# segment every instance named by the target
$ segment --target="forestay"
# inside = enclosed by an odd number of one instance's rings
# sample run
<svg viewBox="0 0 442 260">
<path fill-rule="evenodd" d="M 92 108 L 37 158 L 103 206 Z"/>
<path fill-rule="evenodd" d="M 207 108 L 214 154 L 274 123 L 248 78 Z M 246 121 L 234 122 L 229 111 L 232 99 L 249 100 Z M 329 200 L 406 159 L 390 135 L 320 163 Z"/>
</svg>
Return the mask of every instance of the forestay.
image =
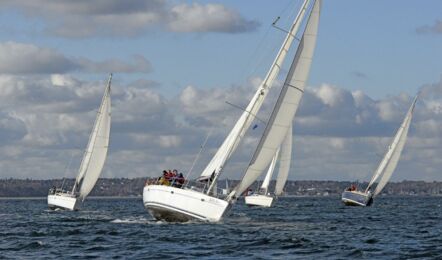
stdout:
<svg viewBox="0 0 442 260">
<path fill-rule="evenodd" d="M 110 134 L 111 114 L 111 100 L 110 91 L 112 75 L 110 75 L 107 86 L 104 93 L 100 108 L 97 114 L 93 129 L 85 152 L 83 158 L 73 191 L 79 184 L 79 197 L 83 200 L 90 193 L 99 177 L 105 162 L 107 154 Z"/>
<path fill-rule="evenodd" d="M 271 88 L 275 79 L 278 74 L 287 54 L 289 49 L 292 44 L 304 18 L 308 4 L 311 0 L 305 0 L 290 29 L 280 49 L 265 78 L 255 93 L 247 107 L 212 159 L 206 167 L 198 179 L 201 180 L 208 180 L 206 179 L 216 180 L 225 163 L 230 157 L 236 149 L 242 138 L 250 126 L 261 107 L 268 92 Z"/>
<path fill-rule="evenodd" d="M 230 194 L 229 199 L 234 199 L 243 193 L 261 174 L 265 168 L 269 165 L 270 161 L 278 148 L 282 143 L 292 123 L 295 114 L 300 102 L 308 76 L 316 42 L 319 19 L 321 0 L 316 0 L 309 17 L 304 33 L 288 74 L 263 135 L 243 178 L 237 187 Z"/>
</svg>

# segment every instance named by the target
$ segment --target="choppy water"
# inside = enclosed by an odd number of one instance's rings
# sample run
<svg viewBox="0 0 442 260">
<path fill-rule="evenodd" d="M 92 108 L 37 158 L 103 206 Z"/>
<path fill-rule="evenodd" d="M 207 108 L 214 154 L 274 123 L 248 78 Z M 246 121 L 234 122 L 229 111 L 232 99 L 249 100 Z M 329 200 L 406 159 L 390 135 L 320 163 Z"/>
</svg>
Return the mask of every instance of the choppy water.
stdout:
<svg viewBox="0 0 442 260">
<path fill-rule="evenodd" d="M 97 199 L 89 198 L 81 211 L 75 212 L 46 210 L 46 199 L 0 199 L 0 258 L 128 258 L 132 259 L 145 258 L 167 259 L 196 258 L 218 259 L 227 258 L 274 259 L 332 259 L 336 258 L 389 259 L 408 259 L 413 258 L 442 259 L 442 197 L 383 197 L 376 200 L 373 207 L 344 207 L 336 196 L 326 198 L 285 198 L 278 200 L 274 208 L 268 209 L 249 208 L 241 203 L 236 204 L 231 215 L 222 222 L 216 224 L 198 223 L 173 224 L 155 221 L 144 210 L 141 199 Z"/>
</svg>

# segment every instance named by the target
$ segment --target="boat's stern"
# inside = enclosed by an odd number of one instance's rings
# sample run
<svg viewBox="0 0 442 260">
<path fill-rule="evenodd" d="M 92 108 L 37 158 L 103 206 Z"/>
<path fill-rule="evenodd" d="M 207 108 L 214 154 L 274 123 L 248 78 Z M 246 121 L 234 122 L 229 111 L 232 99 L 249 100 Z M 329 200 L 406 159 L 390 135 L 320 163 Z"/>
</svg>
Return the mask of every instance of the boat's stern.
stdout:
<svg viewBox="0 0 442 260">
<path fill-rule="evenodd" d="M 271 207 L 274 199 L 272 196 L 257 194 L 251 194 L 253 195 L 246 196 L 245 199 L 245 203 L 250 206 L 269 207 Z"/>
<path fill-rule="evenodd" d="M 51 209 L 56 209 L 73 210 L 77 210 L 79 207 L 79 203 L 80 205 L 78 198 L 69 194 L 63 193 L 56 193 L 54 194 L 50 194 L 47 199 L 48 203 L 48 207 Z"/>
<path fill-rule="evenodd" d="M 155 219 L 168 221 L 169 222 L 184 222 L 196 219 L 199 220 L 211 222 L 216 222 L 222 219 L 229 209 L 231 205 L 225 200 L 214 197 L 193 189 L 191 188 L 179 188 L 171 186 L 161 185 L 148 185 L 144 187 L 143 194 L 143 202 L 146 209 Z"/>
</svg>

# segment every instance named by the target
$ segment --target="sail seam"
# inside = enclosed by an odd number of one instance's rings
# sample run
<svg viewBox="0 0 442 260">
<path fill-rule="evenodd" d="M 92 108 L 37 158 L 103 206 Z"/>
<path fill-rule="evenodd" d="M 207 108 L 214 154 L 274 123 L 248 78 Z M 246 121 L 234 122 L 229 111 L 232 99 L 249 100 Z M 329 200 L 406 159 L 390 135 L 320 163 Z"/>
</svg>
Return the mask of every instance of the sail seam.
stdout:
<svg viewBox="0 0 442 260">
<path fill-rule="evenodd" d="M 295 86 L 288 83 L 286 83 L 286 85 L 300 91 L 300 92 L 304 93 L 304 90 L 300 88 Z"/>
</svg>

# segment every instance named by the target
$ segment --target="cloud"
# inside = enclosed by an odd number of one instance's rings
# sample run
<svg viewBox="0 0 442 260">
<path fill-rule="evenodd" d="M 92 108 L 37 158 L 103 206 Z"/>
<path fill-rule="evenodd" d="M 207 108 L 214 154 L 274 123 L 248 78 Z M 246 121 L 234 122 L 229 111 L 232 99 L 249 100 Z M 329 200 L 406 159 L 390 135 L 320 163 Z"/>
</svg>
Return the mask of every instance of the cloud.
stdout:
<svg viewBox="0 0 442 260">
<path fill-rule="evenodd" d="M 167 98 L 159 94 L 157 83 L 147 80 L 139 80 L 122 85 L 117 80 L 112 89 L 112 120 L 110 149 L 103 176 L 108 177 L 133 177 L 156 176 L 164 169 L 176 168 L 187 173 L 206 136 L 210 135 L 191 176 L 195 178 L 211 158 L 241 113 L 239 109 L 226 104 L 226 100 L 241 107 L 246 105 L 256 87 L 252 83 L 242 86 L 206 89 L 195 86 L 187 86 L 175 97 Z M 74 177 L 87 142 L 106 81 L 84 81 L 67 74 L 25 76 L 19 75 L 0 75 L 0 149 L 0 177 L 62 178 L 66 166 L 72 157 L 72 164 L 67 176 Z M 411 96 L 404 93 L 375 100 L 361 91 L 350 91 L 328 84 L 312 87 L 307 87 L 294 123 L 293 160 L 290 179 L 368 180 L 375 169 L 402 120 L 412 100 Z M 393 176 L 394 180 L 410 179 L 441 180 L 439 172 L 442 162 L 437 155 L 442 153 L 442 111 L 442 81 L 422 87 L 421 97 L 418 102 L 405 149 L 397 170 Z M 247 165 L 264 128 L 264 124 L 256 121 L 261 126 L 254 130 L 249 130 L 243 141 L 225 168 L 223 177 L 239 179 Z M 277 95 L 275 86 L 259 115 L 263 120 L 267 120 Z"/>
<path fill-rule="evenodd" d="M 75 71 L 87 73 L 117 72 L 118 73 L 146 73 L 151 71 L 152 67 L 149 61 L 141 55 L 137 55 L 133 56 L 131 61 L 127 62 L 113 59 L 102 61 L 93 61 L 85 57 L 71 58 L 66 56 L 53 49 L 35 46 L 35 45 L 9 41 L 9 42 L 0 43 L 0 74 L 62 74 Z"/>
<path fill-rule="evenodd" d="M 31 44 L 26 44 L 14 42 L 7 42 L 3 43 L 0 43 L 0 73 L 7 74 L 48 73 L 65 73 L 79 68 L 77 64 L 56 51 L 48 48 L 41 48 Z"/>
<path fill-rule="evenodd" d="M 28 16 L 36 17 L 42 19 L 48 24 L 44 31 L 50 34 L 62 37 L 77 38 L 104 36 L 136 36 L 153 29 L 162 29 L 177 32 L 192 32 L 205 33 L 209 32 L 226 33 L 241 33 L 255 30 L 259 26 L 258 22 L 245 19 L 239 13 L 220 4 L 177 4 L 171 1 L 157 0 L 136 0 L 123 3 L 117 0 L 74 1 L 64 0 L 60 1 L 40 0 L 31 1 L 19 0 L 7 0 L 2 2 L 3 7 L 15 9 L 23 12 Z"/>
<path fill-rule="evenodd" d="M 433 25 L 424 25 L 420 27 L 417 28 L 416 31 L 417 34 L 442 34 L 442 21 L 438 20 L 436 20 Z"/>
<path fill-rule="evenodd" d="M 255 21 L 247 21 L 239 15 L 241 14 L 229 9 L 224 6 L 219 4 L 212 4 L 202 5 L 194 2 L 192 5 L 183 4 L 175 6 L 171 9 L 171 18 L 168 25 L 171 31 L 182 32 L 211 32 L 234 33 L 241 33 L 255 30 L 260 25 Z"/>
</svg>

